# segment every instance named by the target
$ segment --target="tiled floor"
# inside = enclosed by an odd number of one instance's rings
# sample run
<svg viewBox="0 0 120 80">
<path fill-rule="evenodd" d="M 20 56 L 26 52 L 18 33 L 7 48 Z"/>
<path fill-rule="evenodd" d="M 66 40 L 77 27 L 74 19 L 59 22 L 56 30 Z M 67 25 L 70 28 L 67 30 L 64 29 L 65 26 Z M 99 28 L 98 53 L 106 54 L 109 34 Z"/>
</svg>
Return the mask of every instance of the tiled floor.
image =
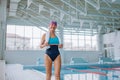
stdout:
<svg viewBox="0 0 120 80">
<path fill-rule="evenodd" d="M 10 64 L 12 65 L 7 65 L 6 68 L 6 80 L 45 80 L 44 77 L 45 79 L 45 74 L 44 76 L 41 72 L 37 72 L 33 70 L 23 70 L 22 65 L 18 64 Z"/>
</svg>

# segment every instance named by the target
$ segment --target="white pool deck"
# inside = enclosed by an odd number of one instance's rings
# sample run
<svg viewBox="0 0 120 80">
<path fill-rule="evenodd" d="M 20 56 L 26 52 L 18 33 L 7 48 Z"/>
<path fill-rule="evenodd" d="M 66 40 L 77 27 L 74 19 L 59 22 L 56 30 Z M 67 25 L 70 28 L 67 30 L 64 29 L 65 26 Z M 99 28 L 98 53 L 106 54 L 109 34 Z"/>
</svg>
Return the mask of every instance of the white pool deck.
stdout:
<svg viewBox="0 0 120 80">
<path fill-rule="evenodd" d="M 5 77 L 6 79 L 4 80 L 45 80 L 45 73 L 39 72 L 41 71 L 31 70 L 23 70 L 23 66 L 20 64 L 7 64 L 6 66 L 5 73 Z M 53 75 L 51 80 L 55 80 L 54 77 L 54 75 Z"/>
</svg>

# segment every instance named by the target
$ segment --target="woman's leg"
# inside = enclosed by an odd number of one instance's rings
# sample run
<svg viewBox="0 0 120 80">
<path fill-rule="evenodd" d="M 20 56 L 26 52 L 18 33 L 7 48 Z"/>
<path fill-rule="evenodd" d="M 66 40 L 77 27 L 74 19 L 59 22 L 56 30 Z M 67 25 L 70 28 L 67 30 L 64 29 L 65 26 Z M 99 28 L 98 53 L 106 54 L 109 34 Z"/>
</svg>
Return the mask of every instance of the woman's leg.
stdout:
<svg viewBox="0 0 120 80">
<path fill-rule="evenodd" d="M 52 67 L 52 61 L 48 55 L 46 53 L 45 56 L 45 62 L 46 74 L 46 80 L 51 80 L 52 70 L 51 71 Z"/>
<path fill-rule="evenodd" d="M 61 64 L 61 57 L 62 56 L 58 55 L 54 62 L 55 74 L 55 80 L 60 80 L 60 76 Z"/>
</svg>

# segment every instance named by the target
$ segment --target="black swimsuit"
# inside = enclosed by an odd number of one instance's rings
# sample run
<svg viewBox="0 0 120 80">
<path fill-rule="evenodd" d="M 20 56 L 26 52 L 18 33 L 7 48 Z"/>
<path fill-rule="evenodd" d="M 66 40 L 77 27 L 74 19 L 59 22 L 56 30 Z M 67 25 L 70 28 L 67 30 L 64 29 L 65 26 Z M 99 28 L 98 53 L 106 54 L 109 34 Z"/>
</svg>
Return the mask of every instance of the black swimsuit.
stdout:
<svg viewBox="0 0 120 80">
<path fill-rule="evenodd" d="M 49 47 L 46 51 L 46 53 L 51 59 L 53 61 L 56 59 L 59 54 L 60 56 L 59 48 L 58 50 L 58 45 L 50 45 L 50 49 Z"/>
</svg>

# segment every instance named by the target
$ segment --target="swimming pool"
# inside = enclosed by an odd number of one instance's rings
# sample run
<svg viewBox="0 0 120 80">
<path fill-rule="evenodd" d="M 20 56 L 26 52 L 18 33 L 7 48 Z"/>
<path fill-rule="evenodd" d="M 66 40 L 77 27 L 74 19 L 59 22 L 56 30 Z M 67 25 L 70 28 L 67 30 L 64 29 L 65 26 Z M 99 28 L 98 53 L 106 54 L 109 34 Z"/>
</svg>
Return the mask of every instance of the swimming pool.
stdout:
<svg viewBox="0 0 120 80">
<path fill-rule="evenodd" d="M 120 74 L 119 76 L 120 72 L 120 64 L 92 64 L 89 63 L 85 64 L 78 64 L 74 65 L 76 64 L 72 65 L 66 64 L 67 65 L 62 65 L 61 72 L 61 80 L 120 80 Z M 45 69 L 44 65 L 38 65 L 40 66 L 34 65 L 30 65 L 28 66 L 24 66 L 24 69 L 32 69 L 45 73 Z M 54 68 L 52 68 L 52 72 L 54 75 Z"/>
</svg>

